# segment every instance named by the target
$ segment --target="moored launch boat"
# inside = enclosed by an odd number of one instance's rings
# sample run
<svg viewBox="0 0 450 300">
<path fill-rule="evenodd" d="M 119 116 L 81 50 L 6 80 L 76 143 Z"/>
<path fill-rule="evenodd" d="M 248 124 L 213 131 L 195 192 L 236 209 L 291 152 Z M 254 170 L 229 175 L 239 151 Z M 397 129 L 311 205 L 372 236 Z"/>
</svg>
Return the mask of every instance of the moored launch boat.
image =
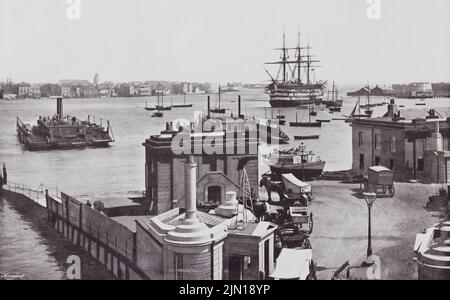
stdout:
<svg viewBox="0 0 450 300">
<path fill-rule="evenodd" d="M 300 180 L 304 180 L 318 177 L 322 174 L 325 164 L 325 162 L 311 152 L 305 152 L 306 146 L 302 143 L 299 147 L 285 151 L 276 152 L 264 157 L 264 161 L 270 168 L 273 174 L 280 176 L 283 174 L 287 174 L 291 173 Z"/>
</svg>

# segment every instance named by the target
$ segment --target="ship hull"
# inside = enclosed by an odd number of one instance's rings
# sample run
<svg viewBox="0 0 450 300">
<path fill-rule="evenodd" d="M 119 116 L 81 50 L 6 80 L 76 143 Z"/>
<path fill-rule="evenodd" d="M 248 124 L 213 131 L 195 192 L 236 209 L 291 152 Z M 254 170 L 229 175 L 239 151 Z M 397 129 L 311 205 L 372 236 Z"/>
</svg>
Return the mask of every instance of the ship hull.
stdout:
<svg viewBox="0 0 450 300">
<path fill-rule="evenodd" d="M 88 147 L 95 148 L 99 148 L 108 147 L 110 142 L 114 141 L 110 139 L 96 139 L 91 136 L 85 139 L 77 139 L 55 140 L 51 141 L 46 137 L 27 132 L 27 129 L 23 126 L 18 125 L 16 129 L 17 129 L 17 135 L 20 143 L 24 146 L 26 150 L 33 151 L 57 150 L 79 149 L 83 149 Z"/>
<path fill-rule="evenodd" d="M 312 104 L 320 105 L 321 101 L 321 99 L 313 99 L 311 100 L 270 100 L 269 102 L 271 106 L 272 107 L 276 108 L 295 107 Z"/>
<path fill-rule="evenodd" d="M 272 173 L 279 175 L 292 173 L 296 177 L 301 180 L 310 179 L 319 177 L 322 174 L 325 164 L 324 160 L 323 162 L 305 163 L 302 167 L 302 164 L 275 164 L 270 166 Z M 303 173 L 304 175 L 305 178 L 303 178 Z"/>
</svg>

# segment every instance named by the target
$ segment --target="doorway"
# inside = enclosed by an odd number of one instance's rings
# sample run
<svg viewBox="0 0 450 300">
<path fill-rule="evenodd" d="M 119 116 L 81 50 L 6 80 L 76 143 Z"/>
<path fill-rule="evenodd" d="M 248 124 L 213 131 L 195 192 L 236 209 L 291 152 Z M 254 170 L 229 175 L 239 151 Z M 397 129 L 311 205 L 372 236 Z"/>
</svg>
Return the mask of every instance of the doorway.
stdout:
<svg viewBox="0 0 450 300">
<path fill-rule="evenodd" d="M 208 203 L 213 203 L 211 204 L 219 205 L 222 201 L 222 190 L 221 186 L 209 186 L 207 190 L 207 199 Z"/>
<path fill-rule="evenodd" d="M 229 280 L 242 280 L 243 278 L 243 262 L 244 264 L 243 256 L 238 256 L 234 255 L 229 257 L 228 267 L 229 271 Z"/>
</svg>

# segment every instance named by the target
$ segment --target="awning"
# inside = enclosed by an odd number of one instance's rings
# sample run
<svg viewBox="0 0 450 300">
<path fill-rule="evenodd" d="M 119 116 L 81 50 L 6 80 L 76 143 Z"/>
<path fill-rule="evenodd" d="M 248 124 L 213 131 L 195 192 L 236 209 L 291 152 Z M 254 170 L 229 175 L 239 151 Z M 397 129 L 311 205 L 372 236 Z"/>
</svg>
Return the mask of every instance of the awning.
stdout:
<svg viewBox="0 0 450 300">
<path fill-rule="evenodd" d="M 311 185 L 305 183 L 301 181 L 296 177 L 292 174 L 290 173 L 288 174 L 282 174 L 283 180 L 286 190 L 292 189 L 291 190 L 295 193 L 301 193 L 302 191 L 306 193 L 311 193 L 312 189 Z"/>
<path fill-rule="evenodd" d="M 293 279 L 306 280 L 306 279 L 310 272 L 310 263 L 312 259 L 312 249 L 295 249 L 283 248 L 276 261 L 275 271 L 269 276 L 276 279 Z"/>
</svg>

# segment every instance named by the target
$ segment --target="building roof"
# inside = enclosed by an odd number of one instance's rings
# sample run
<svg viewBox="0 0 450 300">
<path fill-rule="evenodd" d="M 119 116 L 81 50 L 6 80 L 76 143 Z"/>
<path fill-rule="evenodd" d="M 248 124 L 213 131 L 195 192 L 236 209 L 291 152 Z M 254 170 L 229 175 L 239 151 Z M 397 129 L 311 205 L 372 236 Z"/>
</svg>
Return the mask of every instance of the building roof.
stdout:
<svg viewBox="0 0 450 300">
<path fill-rule="evenodd" d="M 144 224 L 150 220 L 152 216 L 119 216 L 117 217 L 111 217 L 111 219 L 127 227 L 130 231 L 135 232 L 136 232 L 136 221 L 141 222 L 139 223 Z"/>
<path fill-rule="evenodd" d="M 227 218 L 217 215 L 206 213 L 201 211 L 197 211 L 197 215 L 200 221 L 205 224 L 209 227 L 213 227 L 220 224 L 224 222 Z M 163 221 L 165 223 L 169 225 L 177 226 L 184 218 L 184 213 L 182 214 L 177 216 L 173 218 L 169 218 Z"/>
<path fill-rule="evenodd" d="M 401 117 L 410 120 L 421 118 L 424 119 L 428 116 L 428 113 L 429 109 L 406 109 L 400 111 L 401 115 Z M 434 108 L 436 114 L 442 118 L 442 119 L 446 119 L 450 117 L 450 107 L 443 107 L 439 108 Z"/>
<path fill-rule="evenodd" d="M 68 86 L 85 87 L 89 87 L 93 85 L 88 81 L 86 80 L 74 80 L 70 79 L 68 80 L 62 80 L 58 83 L 62 86 Z"/>
<path fill-rule="evenodd" d="M 399 124 L 410 124 L 412 120 L 417 119 L 423 119 L 425 120 L 427 116 L 429 116 L 429 108 L 425 109 L 407 109 L 399 110 L 401 119 L 395 121 L 390 117 L 380 117 L 365 119 L 354 120 L 353 122 L 359 124 L 357 123 L 366 124 L 364 123 L 382 122 L 386 123 L 387 122 Z M 435 114 L 440 118 L 434 120 L 445 120 L 450 117 L 450 107 L 442 107 L 438 108 L 434 108 Z"/>
<path fill-rule="evenodd" d="M 96 201 L 100 201 L 104 203 L 105 208 L 120 207 L 134 205 L 139 205 L 130 199 L 131 198 L 136 197 L 137 193 L 135 192 L 106 192 L 108 193 L 96 194 L 80 194 L 73 196 L 82 202 L 86 202 L 88 199 L 92 204 Z"/>
</svg>

